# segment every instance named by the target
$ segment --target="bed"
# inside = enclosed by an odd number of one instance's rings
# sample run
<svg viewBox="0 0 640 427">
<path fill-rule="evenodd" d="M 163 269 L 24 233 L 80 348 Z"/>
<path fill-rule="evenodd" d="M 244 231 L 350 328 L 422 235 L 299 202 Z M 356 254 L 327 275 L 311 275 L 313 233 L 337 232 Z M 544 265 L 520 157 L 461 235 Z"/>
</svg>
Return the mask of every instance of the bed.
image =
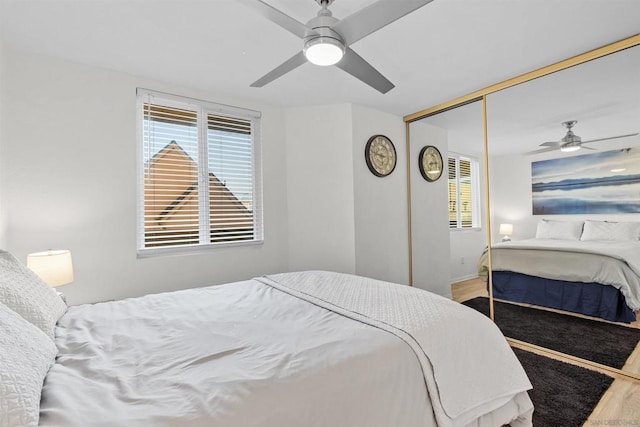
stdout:
<svg viewBox="0 0 640 427">
<path fill-rule="evenodd" d="M 640 309 L 640 230 L 638 223 L 620 223 L 601 221 L 540 221 L 535 238 L 491 244 L 493 296 L 498 299 L 564 310 L 601 318 L 611 321 L 630 323 L 637 320 L 637 314 Z M 482 277 L 488 278 L 488 258 L 486 250 L 480 259 L 479 268 Z M 551 229 L 545 231 L 545 226 Z"/>
<path fill-rule="evenodd" d="M 532 386 L 499 330 L 481 314 L 447 299 L 410 287 L 349 275 L 327 272 L 300 272 L 259 277 L 251 280 L 111 302 L 65 308 L 52 327 L 48 310 L 59 311 L 58 302 L 51 303 L 54 292 L 44 284 L 28 299 L 44 312 L 35 323 L 27 311 L 2 289 L 9 280 L 0 271 L 0 320 L 5 326 L 0 344 L 0 369 L 12 371 L 11 378 L 2 376 L 0 408 L 9 408 L 0 417 L 0 425 L 85 426 L 89 425 L 218 426 L 464 426 L 531 425 L 532 405 L 526 391 Z M 6 267 L 6 256 L 0 255 L 0 268 Z M 9 379 L 17 384 L 12 388 L 4 383 Z M 47 298 L 46 310 L 38 306 Z"/>
</svg>

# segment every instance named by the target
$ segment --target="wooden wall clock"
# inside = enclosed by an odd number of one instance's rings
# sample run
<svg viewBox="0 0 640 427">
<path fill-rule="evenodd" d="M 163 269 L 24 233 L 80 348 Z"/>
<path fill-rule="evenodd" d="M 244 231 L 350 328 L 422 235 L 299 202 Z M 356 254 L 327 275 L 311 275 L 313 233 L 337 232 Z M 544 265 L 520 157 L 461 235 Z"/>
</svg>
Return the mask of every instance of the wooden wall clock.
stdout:
<svg viewBox="0 0 640 427">
<path fill-rule="evenodd" d="M 395 168 L 397 161 L 397 157 L 395 147 L 390 139 L 383 135 L 373 135 L 368 141 L 365 147 L 365 157 L 366 163 L 370 171 L 377 177 L 384 177 L 390 175 Z"/>
<path fill-rule="evenodd" d="M 443 165 L 444 167 L 442 156 L 439 150 L 434 146 L 424 146 L 420 152 L 418 160 L 420 172 L 423 178 L 429 182 L 437 181 L 441 177 L 443 170 Z"/>
</svg>

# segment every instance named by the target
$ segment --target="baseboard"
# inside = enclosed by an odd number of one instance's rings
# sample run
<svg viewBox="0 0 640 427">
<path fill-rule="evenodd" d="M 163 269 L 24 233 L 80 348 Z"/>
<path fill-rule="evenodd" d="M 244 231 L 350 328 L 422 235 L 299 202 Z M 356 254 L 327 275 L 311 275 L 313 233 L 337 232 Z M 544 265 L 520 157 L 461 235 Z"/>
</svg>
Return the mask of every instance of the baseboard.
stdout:
<svg viewBox="0 0 640 427">
<path fill-rule="evenodd" d="M 472 274 L 464 276 L 457 278 L 452 278 L 450 284 L 452 284 L 468 280 L 480 277 L 477 275 L 479 274 Z"/>
</svg>

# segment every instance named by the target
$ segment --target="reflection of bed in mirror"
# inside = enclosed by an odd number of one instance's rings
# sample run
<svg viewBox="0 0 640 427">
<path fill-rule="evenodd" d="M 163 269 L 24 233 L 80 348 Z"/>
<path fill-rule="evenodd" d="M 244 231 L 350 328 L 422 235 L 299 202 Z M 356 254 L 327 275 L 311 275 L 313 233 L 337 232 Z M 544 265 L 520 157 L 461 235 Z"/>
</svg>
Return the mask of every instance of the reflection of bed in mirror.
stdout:
<svg viewBox="0 0 640 427">
<path fill-rule="evenodd" d="M 491 252 L 493 295 L 496 299 L 557 309 L 601 318 L 606 320 L 629 323 L 636 321 L 640 305 L 640 222 L 576 221 L 554 221 L 540 220 L 535 238 L 493 244 Z M 488 270 L 486 251 L 480 259 L 480 274 L 486 278 Z"/>
</svg>

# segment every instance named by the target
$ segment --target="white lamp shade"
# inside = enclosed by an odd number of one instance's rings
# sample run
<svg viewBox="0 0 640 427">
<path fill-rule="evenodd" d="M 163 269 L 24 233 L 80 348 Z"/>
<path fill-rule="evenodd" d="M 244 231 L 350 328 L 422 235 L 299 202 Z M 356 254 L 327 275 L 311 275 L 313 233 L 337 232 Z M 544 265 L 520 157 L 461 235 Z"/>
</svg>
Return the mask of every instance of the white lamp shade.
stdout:
<svg viewBox="0 0 640 427">
<path fill-rule="evenodd" d="M 512 235 L 513 233 L 513 225 L 511 224 L 500 224 L 499 230 L 499 234 L 504 235 Z"/>
<path fill-rule="evenodd" d="M 62 286 L 73 282 L 74 278 L 71 254 L 69 250 L 49 250 L 47 251 L 34 253 L 27 255 L 27 266 L 33 271 L 46 283 L 52 287 Z"/>
</svg>

